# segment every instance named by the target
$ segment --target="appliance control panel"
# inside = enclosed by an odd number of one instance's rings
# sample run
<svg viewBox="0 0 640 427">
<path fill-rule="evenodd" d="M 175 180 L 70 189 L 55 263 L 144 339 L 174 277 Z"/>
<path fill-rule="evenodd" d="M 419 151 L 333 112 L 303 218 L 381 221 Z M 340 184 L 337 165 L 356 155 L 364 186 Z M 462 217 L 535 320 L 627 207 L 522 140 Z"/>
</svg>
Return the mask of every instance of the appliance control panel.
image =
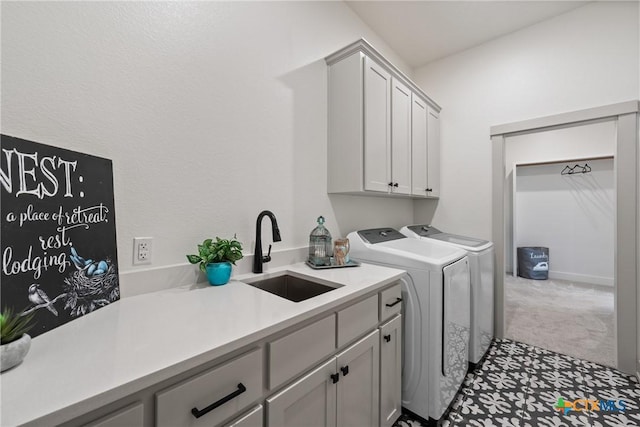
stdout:
<svg viewBox="0 0 640 427">
<path fill-rule="evenodd" d="M 357 232 L 360 237 L 366 242 L 372 244 L 380 243 L 388 241 L 407 238 L 398 231 L 392 228 L 378 228 L 374 229 L 361 230 Z"/>
<path fill-rule="evenodd" d="M 427 237 L 436 234 L 441 234 L 442 232 L 436 228 L 430 225 L 426 224 L 422 225 L 416 225 L 408 226 L 407 228 L 415 233 L 420 236 Z"/>
</svg>

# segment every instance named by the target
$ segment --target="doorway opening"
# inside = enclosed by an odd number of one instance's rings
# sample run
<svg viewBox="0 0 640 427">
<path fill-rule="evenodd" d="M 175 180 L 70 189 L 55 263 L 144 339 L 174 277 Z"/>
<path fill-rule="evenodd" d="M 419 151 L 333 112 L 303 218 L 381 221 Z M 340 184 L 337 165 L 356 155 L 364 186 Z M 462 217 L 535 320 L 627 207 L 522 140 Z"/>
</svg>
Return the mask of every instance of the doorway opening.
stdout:
<svg viewBox="0 0 640 427">
<path fill-rule="evenodd" d="M 511 202 L 508 206 L 507 215 L 510 231 L 511 261 L 507 262 L 504 286 L 505 292 L 505 337 L 511 339 L 582 359 L 612 367 L 616 366 L 614 291 L 614 254 L 615 202 L 614 156 L 606 156 L 527 163 L 516 162 L 511 172 Z M 575 145 L 577 150 L 591 154 L 586 147 L 595 146 L 598 152 L 612 152 L 615 148 L 615 124 L 611 122 L 585 125 L 578 128 L 562 129 L 561 144 L 553 144 L 556 151 L 562 145 Z M 550 138 L 549 131 L 534 135 L 539 146 L 544 146 L 544 140 Z M 507 143 L 507 154 L 517 152 L 518 143 Z M 585 144 L 585 135 L 593 140 L 594 144 Z M 544 150 L 548 155 L 554 150 Z"/>
<path fill-rule="evenodd" d="M 554 142 L 546 142 L 551 145 L 545 148 L 545 142 L 524 144 L 532 155 L 530 159 L 514 161 L 512 151 L 519 141 L 538 138 L 545 133 L 581 130 L 602 126 L 609 126 L 614 130 L 613 145 L 611 152 L 598 152 L 595 157 L 613 156 L 614 193 L 613 262 L 614 333 L 606 332 L 613 339 L 615 350 L 615 367 L 630 374 L 640 371 L 640 364 L 637 360 L 638 350 L 637 286 L 638 280 L 638 254 L 636 246 L 638 239 L 638 179 L 638 100 L 618 104 L 492 127 L 493 173 L 493 236 L 496 252 L 496 272 L 513 272 L 513 256 L 514 246 L 522 243 L 514 243 L 511 219 L 512 193 L 511 173 L 517 163 L 529 163 L 572 160 L 595 156 L 588 149 L 588 138 L 580 139 L 586 145 L 571 144 L 580 151 L 557 152 L 548 157 L 550 147 L 555 149 Z M 496 274 L 495 321 L 497 337 L 505 337 L 507 324 L 505 275 Z M 559 330 L 557 335 L 572 334 L 569 330 Z M 549 266 L 553 265 L 553 253 L 551 253 Z M 540 158 L 541 153 L 546 153 L 547 158 Z M 550 205 L 549 210 L 558 207 Z M 567 280 L 560 278 L 553 280 Z"/>
</svg>

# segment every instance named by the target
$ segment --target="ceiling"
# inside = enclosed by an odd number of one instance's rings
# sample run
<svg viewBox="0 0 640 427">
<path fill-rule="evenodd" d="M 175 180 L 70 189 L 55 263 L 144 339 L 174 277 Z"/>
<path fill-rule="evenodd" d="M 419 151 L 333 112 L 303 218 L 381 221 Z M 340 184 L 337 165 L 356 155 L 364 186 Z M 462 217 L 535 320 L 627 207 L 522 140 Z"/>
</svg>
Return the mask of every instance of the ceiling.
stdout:
<svg viewBox="0 0 640 427">
<path fill-rule="evenodd" d="M 379 1 L 346 1 L 347 5 L 368 25 L 412 68 L 417 68 L 429 62 L 470 48 L 496 38 L 585 5 L 589 1 L 450 1 L 411 1 L 393 0 Z"/>
</svg>

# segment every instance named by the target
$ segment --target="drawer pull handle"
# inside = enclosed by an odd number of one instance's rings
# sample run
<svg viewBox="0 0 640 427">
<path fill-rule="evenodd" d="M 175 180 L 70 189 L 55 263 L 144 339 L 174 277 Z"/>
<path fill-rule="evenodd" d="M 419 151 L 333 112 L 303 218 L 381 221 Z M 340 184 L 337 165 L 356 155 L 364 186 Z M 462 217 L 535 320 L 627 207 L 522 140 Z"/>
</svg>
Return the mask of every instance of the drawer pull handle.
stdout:
<svg viewBox="0 0 640 427">
<path fill-rule="evenodd" d="M 339 381 L 339 373 L 335 373 L 337 374 L 331 374 L 330 377 L 332 380 L 333 385 Z"/>
<path fill-rule="evenodd" d="M 236 390 L 228 395 L 215 402 L 203 409 L 199 411 L 196 407 L 192 408 L 191 412 L 195 418 L 199 418 L 211 411 L 219 407 L 238 396 L 246 391 L 246 387 L 241 383 L 239 383 Z"/>
<path fill-rule="evenodd" d="M 349 372 L 349 367 L 348 365 L 344 367 L 342 367 L 340 368 L 341 372 L 342 372 L 343 376 L 347 376 Z"/>
<path fill-rule="evenodd" d="M 390 342 L 391 340 L 391 335 L 384 335 L 383 337 L 386 342 Z"/>
<path fill-rule="evenodd" d="M 400 297 L 396 298 L 396 301 L 390 304 L 385 304 L 387 308 L 388 307 L 392 307 L 396 305 L 401 302 L 402 302 L 402 298 L 398 298 Z"/>
</svg>

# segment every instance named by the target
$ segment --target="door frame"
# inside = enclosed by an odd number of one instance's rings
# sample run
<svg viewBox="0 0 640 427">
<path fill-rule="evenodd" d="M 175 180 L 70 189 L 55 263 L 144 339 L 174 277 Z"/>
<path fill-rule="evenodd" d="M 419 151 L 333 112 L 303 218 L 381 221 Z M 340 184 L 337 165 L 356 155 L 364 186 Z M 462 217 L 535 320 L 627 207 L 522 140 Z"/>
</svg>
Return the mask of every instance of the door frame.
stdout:
<svg viewBox="0 0 640 427">
<path fill-rule="evenodd" d="M 640 305 L 638 266 L 640 260 L 637 245 L 640 240 L 638 218 L 639 206 L 638 187 L 638 145 L 640 138 L 638 126 L 640 107 L 640 101 L 636 100 L 511 123 L 490 127 L 492 146 L 492 235 L 496 256 L 495 265 L 494 320 L 496 337 L 503 338 L 505 333 L 504 316 L 505 234 L 505 199 L 504 194 L 506 182 L 505 145 L 507 137 L 544 131 L 556 128 L 582 125 L 604 119 L 614 119 L 617 129 L 614 159 L 616 192 L 616 219 L 614 267 L 614 297 L 617 364 L 618 369 L 630 374 L 640 374 L 640 367 L 638 343 L 639 317 L 636 310 Z"/>
</svg>

